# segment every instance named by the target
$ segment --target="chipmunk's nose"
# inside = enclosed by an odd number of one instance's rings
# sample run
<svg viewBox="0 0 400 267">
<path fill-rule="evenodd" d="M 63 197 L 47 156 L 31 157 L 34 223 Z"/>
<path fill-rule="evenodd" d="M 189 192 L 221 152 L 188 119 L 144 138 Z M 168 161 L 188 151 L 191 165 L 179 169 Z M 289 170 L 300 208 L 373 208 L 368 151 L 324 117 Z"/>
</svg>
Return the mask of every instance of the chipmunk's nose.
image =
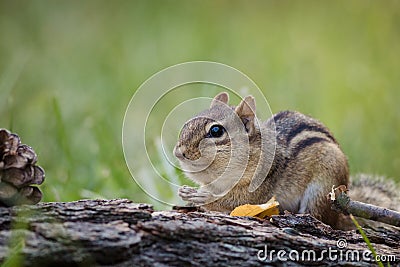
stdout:
<svg viewBox="0 0 400 267">
<path fill-rule="evenodd" d="M 187 159 L 186 155 L 184 151 L 185 151 L 185 148 L 182 146 L 175 146 L 174 150 L 174 154 L 177 158 L 181 160 L 186 159 Z"/>
</svg>

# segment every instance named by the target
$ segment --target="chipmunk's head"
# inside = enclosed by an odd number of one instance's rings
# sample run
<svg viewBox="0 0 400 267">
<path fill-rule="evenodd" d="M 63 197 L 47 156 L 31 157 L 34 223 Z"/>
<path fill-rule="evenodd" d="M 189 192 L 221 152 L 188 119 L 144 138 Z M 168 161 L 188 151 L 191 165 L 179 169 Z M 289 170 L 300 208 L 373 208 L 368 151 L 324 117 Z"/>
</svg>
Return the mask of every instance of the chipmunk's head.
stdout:
<svg viewBox="0 0 400 267">
<path fill-rule="evenodd" d="M 180 133 L 179 139 L 174 151 L 175 156 L 179 159 L 181 166 L 185 172 L 191 179 L 200 184 L 209 184 L 224 173 L 238 172 L 237 168 L 241 168 L 247 162 L 249 153 L 249 143 L 257 131 L 257 126 L 255 123 L 255 101 L 252 96 L 248 96 L 236 107 L 227 106 L 229 98 L 227 93 L 219 93 L 212 101 L 210 108 L 197 115 L 185 123 Z"/>
</svg>

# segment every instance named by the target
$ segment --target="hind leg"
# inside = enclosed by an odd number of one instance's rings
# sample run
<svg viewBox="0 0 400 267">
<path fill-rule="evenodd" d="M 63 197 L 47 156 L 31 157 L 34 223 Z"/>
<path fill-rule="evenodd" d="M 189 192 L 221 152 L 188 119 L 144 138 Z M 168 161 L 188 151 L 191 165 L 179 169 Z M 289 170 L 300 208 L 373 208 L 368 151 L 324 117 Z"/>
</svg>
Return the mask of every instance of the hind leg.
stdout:
<svg viewBox="0 0 400 267">
<path fill-rule="evenodd" d="M 317 219 L 329 225 L 334 228 L 336 228 L 338 222 L 339 214 L 331 209 L 331 205 L 329 200 L 327 196 L 331 188 L 321 185 L 321 183 L 317 181 L 318 182 L 313 182 L 309 184 L 305 191 L 302 199 L 300 203 L 299 213 L 308 213 Z"/>
</svg>

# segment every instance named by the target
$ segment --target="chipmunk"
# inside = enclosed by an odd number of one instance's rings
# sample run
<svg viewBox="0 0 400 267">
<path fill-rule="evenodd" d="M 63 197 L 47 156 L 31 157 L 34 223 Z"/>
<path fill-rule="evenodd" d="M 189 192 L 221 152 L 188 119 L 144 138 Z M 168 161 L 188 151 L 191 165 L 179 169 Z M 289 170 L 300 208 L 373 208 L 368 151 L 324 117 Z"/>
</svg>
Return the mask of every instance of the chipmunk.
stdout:
<svg viewBox="0 0 400 267">
<path fill-rule="evenodd" d="M 239 205 L 248 204 L 261 204 L 266 202 L 274 195 L 278 201 L 281 209 L 296 213 L 307 213 L 335 228 L 339 215 L 331 209 L 327 196 L 333 186 L 349 185 L 349 169 L 347 159 L 333 135 L 321 122 L 298 112 L 292 111 L 279 112 L 263 123 L 257 119 L 255 99 L 251 96 L 245 97 L 236 108 L 228 106 L 229 95 L 224 92 L 219 94 L 213 99 L 210 107 L 185 123 L 180 133 L 174 152 L 182 168 L 189 178 L 200 185 L 200 189 L 184 186 L 179 189 L 179 195 L 182 199 L 211 211 L 229 212 Z"/>
</svg>

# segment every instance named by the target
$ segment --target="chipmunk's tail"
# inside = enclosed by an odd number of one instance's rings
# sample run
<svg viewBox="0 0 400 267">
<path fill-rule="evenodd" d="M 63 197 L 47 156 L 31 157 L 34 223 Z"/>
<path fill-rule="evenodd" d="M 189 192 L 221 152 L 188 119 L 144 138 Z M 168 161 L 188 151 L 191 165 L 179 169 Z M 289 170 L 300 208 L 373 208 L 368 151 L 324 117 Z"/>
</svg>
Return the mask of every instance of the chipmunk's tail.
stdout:
<svg viewBox="0 0 400 267">
<path fill-rule="evenodd" d="M 397 211 L 400 211 L 400 186 L 392 180 L 389 179 L 382 176 L 367 174 L 357 174 L 352 176 L 350 180 L 349 190 L 348 194 L 351 199 L 354 200 L 370 204 Z M 355 229 L 355 226 L 348 216 L 341 214 L 338 216 L 340 216 L 337 228 L 344 230 L 350 230 Z M 384 224 L 360 218 L 357 219 L 361 226 L 377 227 L 386 225 Z"/>
</svg>

